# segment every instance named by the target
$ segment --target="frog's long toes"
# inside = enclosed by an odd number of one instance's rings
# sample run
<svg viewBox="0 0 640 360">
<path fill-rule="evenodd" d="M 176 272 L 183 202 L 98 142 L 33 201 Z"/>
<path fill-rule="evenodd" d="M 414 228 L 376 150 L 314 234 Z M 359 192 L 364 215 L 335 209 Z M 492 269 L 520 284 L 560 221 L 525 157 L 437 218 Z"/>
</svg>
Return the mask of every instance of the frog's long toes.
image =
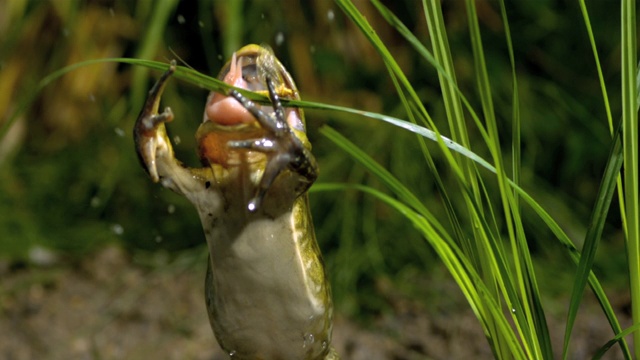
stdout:
<svg viewBox="0 0 640 360">
<path fill-rule="evenodd" d="M 250 140 L 238 140 L 228 141 L 227 144 L 228 147 L 234 149 L 252 149 L 256 140 L 248 139 Z"/>
<path fill-rule="evenodd" d="M 241 149 L 252 150 L 261 152 L 265 153 L 275 151 L 277 148 L 277 143 L 273 140 L 269 138 L 262 138 L 258 139 L 254 139 L 242 140 L 231 141 L 227 142 L 227 147 L 235 149 Z"/>
<path fill-rule="evenodd" d="M 238 101 L 244 108 L 257 118 L 265 117 L 266 115 L 255 103 L 243 95 L 235 89 L 232 89 L 228 91 L 227 95 L 232 97 Z"/>
<path fill-rule="evenodd" d="M 168 106 L 162 113 L 149 116 L 143 119 L 143 125 L 145 128 L 145 130 L 153 130 L 157 128 L 161 123 L 165 123 L 173 121 L 174 116 L 170 108 Z"/>
<path fill-rule="evenodd" d="M 159 179 L 159 177 L 156 166 L 156 155 L 155 150 L 157 145 L 154 137 L 141 137 L 140 139 L 136 139 L 137 146 L 136 148 L 139 160 L 141 164 L 150 176 L 153 182 L 157 182 Z"/>
</svg>

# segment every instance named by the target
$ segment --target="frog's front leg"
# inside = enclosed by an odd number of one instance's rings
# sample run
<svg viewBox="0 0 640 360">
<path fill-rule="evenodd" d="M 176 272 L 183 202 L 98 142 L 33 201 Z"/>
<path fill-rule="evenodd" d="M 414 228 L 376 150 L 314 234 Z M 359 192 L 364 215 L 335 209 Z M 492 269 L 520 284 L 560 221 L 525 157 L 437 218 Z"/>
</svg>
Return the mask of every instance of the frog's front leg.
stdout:
<svg viewBox="0 0 640 360">
<path fill-rule="evenodd" d="M 201 181 L 198 180 L 203 176 L 204 169 L 192 169 L 186 168 L 175 158 L 172 146 L 166 131 L 165 123 L 172 121 L 174 116 L 170 108 L 166 108 L 162 113 L 158 113 L 159 103 L 167 81 L 176 70 L 176 62 L 172 61 L 168 70 L 162 75 L 151 89 L 141 112 L 134 126 L 134 141 L 137 154 L 142 166 L 154 182 L 160 181 L 162 185 L 178 193 L 188 195 L 194 187 L 200 187 Z"/>
<path fill-rule="evenodd" d="M 249 201 L 248 210 L 253 212 L 259 208 L 266 193 L 278 175 L 287 168 L 300 175 L 300 184 L 296 190 L 298 194 L 305 193 L 317 178 L 318 168 L 317 162 L 309 149 L 309 145 L 299 138 L 305 134 L 290 127 L 285 116 L 285 111 L 281 103 L 272 79 L 267 77 L 266 81 L 270 98 L 274 111 L 269 115 L 251 101 L 235 90 L 230 91 L 229 95 L 239 101 L 258 121 L 267 132 L 266 136 L 262 138 L 237 141 L 229 141 L 228 146 L 232 148 L 253 150 L 265 153 L 268 159 L 262 178 L 256 190 L 256 195 Z M 290 116 L 297 116 L 295 112 L 290 112 Z"/>
</svg>

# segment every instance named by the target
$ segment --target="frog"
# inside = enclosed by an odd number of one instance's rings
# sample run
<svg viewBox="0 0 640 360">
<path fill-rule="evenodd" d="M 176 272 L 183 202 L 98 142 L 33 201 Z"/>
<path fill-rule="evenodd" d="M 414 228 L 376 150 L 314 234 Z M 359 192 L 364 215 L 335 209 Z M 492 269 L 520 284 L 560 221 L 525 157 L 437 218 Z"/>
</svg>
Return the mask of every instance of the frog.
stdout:
<svg viewBox="0 0 640 360">
<path fill-rule="evenodd" d="M 185 197 L 195 206 L 202 224 L 209 256 L 205 278 L 205 301 L 211 327 L 219 345 L 233 359 L 295 360 L 340 359 L 331 345 L 333 306 L 323 259 L 316 239 L 309 206 L 308 190 L 318 177 L 318 166 L 306 134 L 304 114 L 301 108 L 283 106 L 282 100 L 300 100 L 299 93 L 291 75 L 267 46 L 251 44 L 238 49 L 222 68 L 217 78 L 234 87 L 268 96 L 269 104 L 260 104 L 252 101 L 233 88 L 226 93 L 211 92 L 208 96 L 202 121 L 195 134 L 201 167 L 187 167 L 176 157 L 165 125 L 175 118 L 169 106 L 159 113 L 161 97 L 167 82 L 177 67 L 174 60 L 151 89 L 134 126 L 134 142 L 137 155 L 143 168 L 153 181 Z"/>
</svg>

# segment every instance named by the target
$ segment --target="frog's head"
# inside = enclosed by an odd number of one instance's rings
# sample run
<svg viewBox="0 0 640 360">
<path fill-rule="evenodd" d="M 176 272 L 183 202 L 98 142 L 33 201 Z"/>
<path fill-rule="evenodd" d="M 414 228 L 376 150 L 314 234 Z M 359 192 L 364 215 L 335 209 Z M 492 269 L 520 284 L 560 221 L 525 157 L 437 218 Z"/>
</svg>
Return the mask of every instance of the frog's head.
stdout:
<svg viewBox="0 0 640 360">
<path fill-rule="evenodd" d="M 239 102 L 233 97 L 213 92 L 208 97 L 203 120 L 196 136 L 199 144 L 199 154 L 203 162 L 209 164 L 213 163 L 225 166 L 229 164 L 229 157 L 231 150 L 226 146 L 229 141 L 250 139 L 263 137 L 265 132 L 252 114 Z M 280 98 L 287 99 L 299 99 L 297 88 L 291 76 L 280 62 L 275 58 L 270 49 L 257 45 L 252 44 L 243 47 L 234 53 L 231 58 L 222 69 L 218 78 L 230 85 L 267 95 L 266 77 L 269 76 L 275 83 Z M 304 120 L 302 110 L 293 108 L 287 108 L 285 115 L 290 127 L 304 136 Z M 260 108 L 267 113 L 273 112 L 273 108 L 268 105 L 264 105 Z"/>
</svg>

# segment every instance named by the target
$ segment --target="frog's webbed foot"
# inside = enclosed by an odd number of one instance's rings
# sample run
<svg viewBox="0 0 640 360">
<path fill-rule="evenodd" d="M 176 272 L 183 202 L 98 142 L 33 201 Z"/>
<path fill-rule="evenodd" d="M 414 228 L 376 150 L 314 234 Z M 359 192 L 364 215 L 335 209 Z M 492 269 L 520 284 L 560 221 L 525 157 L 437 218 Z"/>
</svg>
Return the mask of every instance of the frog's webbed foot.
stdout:
<svg viewBox="0 0 640 360">
<path fill-rule="evenodd" d="M 228 142 L 228 146 L 232 148 L 258 151 L 266 154 L 268 159 L 264 173 L 254 196 L 248 204 L 248 210 L 254 212 L 260 207 L 266 193 L 278 175 L 287 168 L 301 175 L 301 186 L 298 190 L 301 194 L 308 189 L 317 177 L 317 162 L 309 150 L 296 135 L 285 119 L 285 112 L 271 78 L 267 77 L 266 81 L 271 102 L 274 109 L 274 113 L 268 114 L 263 111 L 251 101 L 235 90 L 231 90 L 229 94 L 242 104 L 257 120 L 269 134 L 262 138 Z"/>
<path fill-rule="evenodd" d="M 172 121 L 174 116 L 170 108 L 167 107 L 162 113 L 158 113 L 158 109 L 161 96 L 168 79 L 174 72 L 176 68 L 176 61 L 172 61 L 169 69 L 162 75 L 149 92 L 149 94 L 144 106 L 134 126 L 134 139 L 136 151 L 139 159 L 142 165 L 154 182 L 159 182 L 159 177 L 156 165 L 156 159 L 159 151 L 165 151 L 172 152 L 170 144 L 166 134 L 164 123 Z"/>
</svg>

